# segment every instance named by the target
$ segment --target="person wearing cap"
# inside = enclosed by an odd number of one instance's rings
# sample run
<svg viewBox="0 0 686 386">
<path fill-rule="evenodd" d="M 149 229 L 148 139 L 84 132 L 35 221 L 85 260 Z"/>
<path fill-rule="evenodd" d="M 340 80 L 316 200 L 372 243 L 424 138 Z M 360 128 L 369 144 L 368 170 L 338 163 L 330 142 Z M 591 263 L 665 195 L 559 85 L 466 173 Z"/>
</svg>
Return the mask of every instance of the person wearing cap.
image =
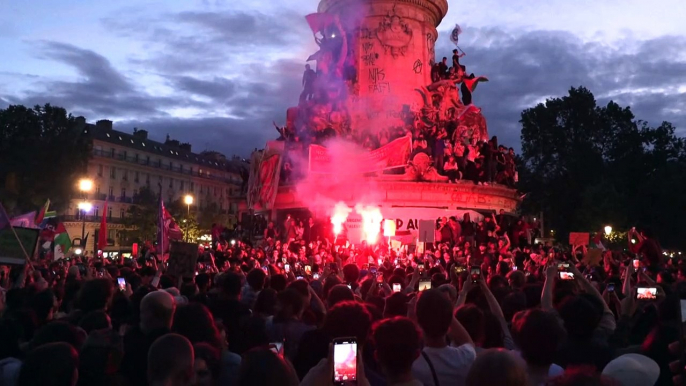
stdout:
<svg viewBox="0 0 686 386">
<path fill-rule="evenodd" d="M 643 355 L 630 353 L 622 355 L 609 362 L 602 371 L 602 375 L 609 377 L 618 382 L 620 386 L 651 386 L 655 385 L 660 375 L 660 367 L 654 360 Z"/>
</svg>

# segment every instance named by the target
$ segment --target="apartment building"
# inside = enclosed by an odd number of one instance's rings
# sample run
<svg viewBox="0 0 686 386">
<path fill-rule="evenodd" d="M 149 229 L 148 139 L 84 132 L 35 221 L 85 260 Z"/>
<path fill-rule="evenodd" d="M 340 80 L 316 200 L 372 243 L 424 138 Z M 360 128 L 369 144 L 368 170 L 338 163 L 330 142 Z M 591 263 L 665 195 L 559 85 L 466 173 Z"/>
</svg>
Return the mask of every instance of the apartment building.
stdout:
<svg viewBox="0 0 686 386">
<path fill-rule="evenodd" d="M 161 194 L 166 203 L 189 194 L 194 197 L 193 210 L 202 209 L 213 204 L 219 212 L 229 215 L 230 221 L 237 221 L 238 207 L 242 198 L 241 189 L 243 184 L 242 171 L 246 163 L 239 159 L 228 160 L 222 154 L 214 152 L 192 153 L 191 145 L 168 138 L 162 143 L 148 138 L 148 131 L 134 129 L 132 134 L 114 130 L 111 121 L 101 120 L 94 124 L 87 124 L 81 116 L 83 133 L 91 137 L 92 154 L 85 177 L 93 181 L 91 192 L 76 195 L 71 202 L 68 214 L 62 217 L 71 238 L 80 238 L 84 219 L 86 220 L 85 232 L 90 234 L 85 250 L 90 254 L 94 253 L 96 236 L 102 216 L 107 216 L 109 241 L 118 246 L 118 232 L 124 229 L 124 219 L 130 206 L 135 205 L 139 190 L 144 187 Z M 86 200 L 92 205 L 91 211 L 85 214 L 78 206 Z M 104 207 L 105 201 L 109 202 L 106 214 Z"/>
</svg>

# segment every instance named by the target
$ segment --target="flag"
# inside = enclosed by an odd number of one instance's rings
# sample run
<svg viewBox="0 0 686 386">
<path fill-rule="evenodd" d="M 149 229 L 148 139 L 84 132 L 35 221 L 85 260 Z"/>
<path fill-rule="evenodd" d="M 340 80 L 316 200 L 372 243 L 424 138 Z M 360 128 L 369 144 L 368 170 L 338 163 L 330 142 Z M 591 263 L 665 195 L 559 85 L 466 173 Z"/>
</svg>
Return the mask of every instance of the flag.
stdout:
<svg viewBox="0 0 686 386">
<path fill-rule="evenodd" d="M 589 246 L 592 248 L 596 248 L 604 251 L 605 249 L 604 245 L 602 243 L 602 232 L 597 232 L 591 242 Z"/>
<path fill-rule="evenodd" d="M 102 217 L 98 235 L 97 249 L 102 251 L 107 244 L 107 230 L 106 217 L 108 201 L 106 199 L 104 206 L 103 215 Z"/>
<path fill-rule="evenodd" d="M 55 235 L 54 242 L 55 246 L 60 245 L 61 247 L 61 251 L 64 255 L 71 247 L 72 243 L 69 235 L 63 223 L 59 222 L 55 230 Z M 56 254 L 55 259 L 59 258 Z"/>
<path fill-rule="evenodd" d="M 451 33 L 450 38 L 451 42 L 452 42 L 457 45 L 458 44 L 459 36 L 460 35 L 462 31 L 459 25 L 457 23 Z"/>
<path fill-rule="evenodd" d="M 183 239 L 183 233 L 182 231 L 171 215 L 166 209 L 160 196 L 160 208 L 158 220 L 158 252 L 160 257 L 169 251 L 169 241 L 172 240 L 178 241 Z"/>
<path fill-rule="evenodd" d="M 34 211 L 12 218 L 10 222 L 13 227 L 34 228 L 38 228 L 35 224 L 36 212 Z"/>
<path fill-rule="evenodd" d="M 9 228 L 13 234 L 16 240 L 22 251 L 27 262 L 30 260 L 30 257 L 25 249 L 23 244 L 19 238 L 5 209 L 0 202 L 0 230 L 5 228 Z"/>
<path fill-rule="evenodd" d="M 48 212 L 50 201 L 48 198 L 45 203 L 35 220 L 35 225 L 40 225 L 45 217 L 46 217 L 46 213 Z"/>
</svg>

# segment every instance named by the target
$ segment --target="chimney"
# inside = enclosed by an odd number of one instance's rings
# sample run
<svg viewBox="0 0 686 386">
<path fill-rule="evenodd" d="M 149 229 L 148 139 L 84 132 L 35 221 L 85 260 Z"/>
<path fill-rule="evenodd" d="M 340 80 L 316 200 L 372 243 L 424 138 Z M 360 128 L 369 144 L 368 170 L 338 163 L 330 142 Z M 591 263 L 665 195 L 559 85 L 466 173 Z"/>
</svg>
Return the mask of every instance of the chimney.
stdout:
<svg viewBox="0 0 686 386">
<path fill-rule="evenodd" d="M 191 152 L 191 144 L 189 143 L 183 143 L 179 145 L 179 147 L 180 149 L 190 153 Z"/>
<path fill-rule="evenodd" d="M 100 120 L 96 122 L 96 126 L 97 128 L 109 131 L 111 131 L 113 127 L 113 122 L 109 120 Z"/>
<path fill-rule="evenodd" d="M 148 136 L 148 132 L 145 130 L 140 130 L 136 128 L 134 128 L 133 137 L 142 140 L 147 140 Z"/>
<path fill-rule="evenodd" d="M 171 147 L 175 148 L 179 148 L 180 143 L 179 142 L 178 140 L 167 139 L 165 142 L 165 145 Z"/>
</svg>

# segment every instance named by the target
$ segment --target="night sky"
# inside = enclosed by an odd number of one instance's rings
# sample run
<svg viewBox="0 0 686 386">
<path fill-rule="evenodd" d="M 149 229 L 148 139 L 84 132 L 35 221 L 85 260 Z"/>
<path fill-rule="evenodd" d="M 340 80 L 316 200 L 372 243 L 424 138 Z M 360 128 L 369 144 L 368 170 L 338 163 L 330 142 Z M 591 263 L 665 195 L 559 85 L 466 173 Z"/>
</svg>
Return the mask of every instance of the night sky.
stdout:
<svg viewBox="0 0 686 386">
<path fill-rule="evenodd" d="M 116 129 L 130 132 L 134 126 L 149 130 L 153 139 L 163 140 L 165 135 L 193 144 L 196 151 L 210 149 L 243 156 L 278 135 L 270 122 L 285 123 L 285 108 L 297 104 L 305 58 L 317 50 L 303 16 L 317 10 L 317 0 L 192 1 L 188 0 L 142 1 L 65 1 L 33 0 L 28 2 L 0 1 L 0 105 L 52 103 L 66 108 L 75 115 L 84 115 L 90 123 L 100 119 L 113 119 Z M 491 133 L 499 136 L 500 142 L 519 148 L 519 113 L 549 97 L 565 95 L 571 86 L 587 86 L 603 104 L 612 99 L 623 105 L 630 105 L 637 118 L 658 126 L 663 119 L 675 123 L 683 136 L 686 124 L 686 0 L 557 0 L 535 1 L 489 0 L 450 1 L 450 12 L 441 25 L 436 57 L 449 56 L 452 46 L 447 35 L 456 22 L 463 27 L 459 45 L 468 55 L 460 61 L 476 74 L 489 76 L 490 82 L 479 86 L 474 95 L 474 103 L 483 108 Z"/>
</svg>

